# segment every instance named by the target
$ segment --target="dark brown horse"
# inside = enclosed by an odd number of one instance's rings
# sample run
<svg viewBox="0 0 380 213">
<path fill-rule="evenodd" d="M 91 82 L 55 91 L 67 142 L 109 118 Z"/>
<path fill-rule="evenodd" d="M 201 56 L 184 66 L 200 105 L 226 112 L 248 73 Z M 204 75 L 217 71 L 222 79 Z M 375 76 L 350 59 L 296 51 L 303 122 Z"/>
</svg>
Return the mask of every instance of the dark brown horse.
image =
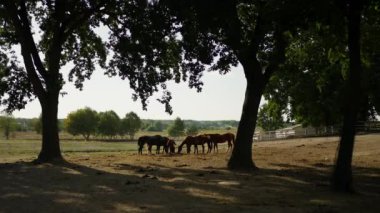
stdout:
<svg viewBox="0 0 380 213">
<path fill-rule="evenodd" d="M 161 146 L 163 146 L 164 150 L 167 150 L 166 146 L 167 147 L 169 143 L 169 138 L 158 135 L 154 135 L 156 136 L 141 136 L 138 140 L 138 153 L 141 154 L 142 154 L 142 150 L 145 144 L 147 144 L 149 153 L 151 154 L 151 150 L 153 145 L 157 146 L 156 153 L 157 154 L 161 153 L 160 152 Z"/>
<path fill-rule="evenodd" d="M 175 146 L 176 144 L 174 140 L 169 139 L 167 142 L 166 146 L 164 146 L 164 149 L 166 153 L 169 153 L 174 154 L 175 152 Z"/>
<path fill-rule="evenodd" d="M 223 134 L 207 134 L 210 138 L 211 143 L 213 144 L 214 151 L 218 152 L 218 145 L 219 143 L 223 143 L 228 142 L 228 147 L 227 152 L 231 149 L 235 142 L 235 138 L 234 134 L 230 133 L 227 133 Z"/>
<path fill-rule="evenodd" d="M 202 147 L 202 153 L 204 153 L 204 144 L 209 144 L 209 137 L 204 135 L 201 135 L 197 136 L 189 136 L 185 138 L 185 139 L 178 148 L 178 153 L 181 153 L 182 149 L 182 148 L 185 144 L 187 147 L 187 153 L 191 153 L 190 152 L 191 145 L 194 145 L 194 154 L 197 153 L 198 155 L 198 145 L 201 145 Z"/>
</svg>

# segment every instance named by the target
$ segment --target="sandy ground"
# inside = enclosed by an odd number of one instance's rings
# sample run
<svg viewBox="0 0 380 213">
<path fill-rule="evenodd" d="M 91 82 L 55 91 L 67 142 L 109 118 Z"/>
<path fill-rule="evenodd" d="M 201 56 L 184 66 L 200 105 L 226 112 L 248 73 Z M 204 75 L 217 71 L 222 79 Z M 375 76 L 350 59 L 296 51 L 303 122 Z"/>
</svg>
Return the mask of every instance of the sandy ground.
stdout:
<svg viewBox="0 0 380 213">
<path fill-rule="evenodd" d="M 0 212 L 380 212 L 380 135 L 364 135 L 357 138 L 353 162 L 355 187 L 357 193 L 348 195 L 331 192 L 329 186 L 329 178 L 334 160 L 338 137 L 299 139 L 271 142 L 254 143 L 253 159 L 260 170 L 247 173 L 238 173 L 227 170 L 226 165 L 230 155 L 225 149 L 216 154 L 182 155 L 139 155 L 129 152 L 66 153 L 64 158 L 69 162 L 62 165 L 33 165 L 26 159 L 19 159 L 14 162 L 0 162 Z"/>
</svg>

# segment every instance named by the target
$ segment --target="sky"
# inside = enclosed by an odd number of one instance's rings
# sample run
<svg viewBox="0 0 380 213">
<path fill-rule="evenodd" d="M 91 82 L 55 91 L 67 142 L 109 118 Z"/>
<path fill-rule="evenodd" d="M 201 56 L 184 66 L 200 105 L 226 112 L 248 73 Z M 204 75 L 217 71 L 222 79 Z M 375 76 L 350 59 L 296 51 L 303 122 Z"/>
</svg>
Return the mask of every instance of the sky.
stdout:
<svg viewBox="0 0 380 213">
<path fill-rule="evenodd" d="M 198 93 L 195 89 L 190 89 L 185 81 L 178 84 L 171 82 L 168 83 L 168 88 L 171 92 L 173 98 L 171 102 L 173 109 L 172 116 L 165 112 L 164 105 L 155 100 L 160 95 L 152 96 L 149 100 L 147 111 L 142 110 L 142 106 L 139 99 L 135 103 L 132 99 L 132 91 L 127 80 L 122 80 L 118 77 L 114 77 L 110 78 L 104 75 L 104 70 L 98 67 L 93 74 L 90 80 L 85 81 L 83 91 L 76 89 L 73 83 L 67 81 L 67 74 L 70 67 L 63 67 L 62 71 L 66 76 L 66 83 L 61 91 L 69 93 L 60 97 L 58 117 L 65 118 L 67 114 L 80 108 L 89 107 L 99 112 L 110 110 L 114 110 L 120 117 L 124 117 L 126 113 L 132 111 L 138 114 L 141 119 L 174 119 L 179 116 L 181 119 L 204 120 L 240 120 L 242 105 L 243 105 L 246 83 L 242 67 L 238 66 L 232 68 L 231 72 L 221 76 L 218 72 L 204 72 L 203 80 L 204 84 L 202 92 Z M 37 99 L 26 105 L 25 109 L 13 113 L 13 117 L 24 118 L 31 118 L 38 117 L 41 112 L 41 108 Z"/>
</svg>

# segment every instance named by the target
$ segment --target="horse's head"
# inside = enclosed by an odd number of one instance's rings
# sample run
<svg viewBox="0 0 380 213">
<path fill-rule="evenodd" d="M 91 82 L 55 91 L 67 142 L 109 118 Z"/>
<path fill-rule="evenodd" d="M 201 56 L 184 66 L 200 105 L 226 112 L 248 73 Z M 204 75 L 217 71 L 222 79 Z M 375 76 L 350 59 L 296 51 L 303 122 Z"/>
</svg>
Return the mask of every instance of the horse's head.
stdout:
<svg viewBox="0 0 380 213">
<path fill-rule="evenodd" d="M 181 144 L 178 148 L 178 149 L 177 153 L 180 154 L 182 150 L 182 147 Z"/>
</svg>

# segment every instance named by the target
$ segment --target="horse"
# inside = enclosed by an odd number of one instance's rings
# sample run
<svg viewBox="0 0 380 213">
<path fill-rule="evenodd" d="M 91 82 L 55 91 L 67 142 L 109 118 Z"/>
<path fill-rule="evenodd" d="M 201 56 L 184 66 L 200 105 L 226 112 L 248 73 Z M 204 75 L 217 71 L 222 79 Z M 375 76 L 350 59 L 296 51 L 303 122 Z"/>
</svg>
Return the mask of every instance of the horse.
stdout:
<svg viewBox="0 0 380 213">
<path fill-rule="evenodd" d="M 185 139 L 179 146 L 178 149 L 178 153 L 181 153 L 182 149 L 182 148 L 185 144 L 187 148 L 187 152 L 189 155 L 190 151 L 190 147 L 191 147 L 190 141 Z"/>
<path fill-rule="evenodd" d="M 208 148 L 207 153 L 209 153 L 213 150 L 212 149 L 213 144 L 211 139 L 209 135 L 207 134 L 203 134 L 198 136 L 203 142 L 204 140 L 206 144 L 207 143 Z"/>
<path fill-rule="evenodd" d="M 139 145 L 138 152 L 140 154 L 142 154 L 142 151 L 144 144 L 147 144 L 149 153 L 151 154 L 152 153 L 151 150 L 153 145 L 157 146 L 156 153 L 157 155 L 158 153 L 159 155 L 161 146 L 163 146 L 165 151 L 169 140 L 169 138 L 160 136 L 161 135 L 157 135 L 153 136 L 141 136 L 138 140 L 138 147 Z"/>
<path fill-rule="evenodd" d="M 175 152 L 175 146 L 176 144 L 174 140 L 169 139 L 166 144 L 166 146 L 164 146 L 164 149 L 165 153 L 169 153 L 174 154 Z"/>
<path fill-rule="evenodd" d="M 197 153 L 198 155 L 198 145 L 202 145 L 202 153 L 204 153 L 204 145 L 205 143 L 209 144 L 209 137 L 204 135 L 200 135 L 198 136 L 187 136 L 185 139 L 178 148 L 178 153 L 181 153 L 182 149 L 182 148 L 185 144 L 187 147 L 187 153 L 190 153 L 190 149 L 191 145 L 194 145 L 194 154 Z"/>
<path fill-rule="evenodd" d="M 232 150 L 232 147 L 235 142 L 235 138 L 234 134 L 230 133 L 227 133 L 223 134 L 207 134 L 210 138 L 212 145 L 213 143 L 214 153 L 216 149 L 217 153 L 218 151 L 218 143 L 221 143 L 228 142 L 228 147 L 227 151 L 228 153 L 231 148 Z"/>
</svg>

